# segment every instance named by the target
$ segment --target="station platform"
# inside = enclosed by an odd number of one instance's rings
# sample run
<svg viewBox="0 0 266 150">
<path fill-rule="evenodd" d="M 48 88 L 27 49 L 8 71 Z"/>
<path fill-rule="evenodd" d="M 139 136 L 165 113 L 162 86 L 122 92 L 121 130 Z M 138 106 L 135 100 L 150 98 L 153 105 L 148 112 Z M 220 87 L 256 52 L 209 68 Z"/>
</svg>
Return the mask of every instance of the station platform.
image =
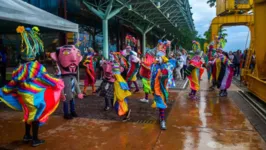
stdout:
<svg viewBox="0 0 266 150">
<path fill-rule="evenodd" d="M 229 90 L 229 95 L 225 98 L 218 97 L 218 90 L 212 91 L 208 91 L 209 84 L 204 74 L 201 84 L 201 89 L 198 94 L 199 100 L 195 101 L 188 99 L 189 88 L 184 90 L 174 89 L 170 91 L 170 100 L 169 108 L 167 112 L 167 131 L 161 131 L 159 127 L 157 110 L 150 108 L 150 104 L 142 103 L 137 101 L 145 95 L 141 92 L 134 94 L 129 99 L 129 105 L 133 111 L 130 122 L 123 123 L 120 118 L 116 116 L 114 111 L 103 113 L 103 98 L 95 96 L 89 96 L 82 100 L 77 100 L 77 111 L 81 117 L 69 121 L 63 119 L 60 105 L 56 112 L 50 118 L 46 125 L 40 128 L 40 132 L 39 137 L 46 140 L 46 143 L 33 149 L 29 144 L 25 144 L 20 141 L 24 134 L 24 125 L 22 121 L 22 113 L 11 110 L 2 105 L 0 108 L 0 149 L 13 150 L 13 149 L 26 150 L 32 149 L 39 150 L 92 150 L 97 149 L 120 150 L 149 150 L 153 149 L 158 150 L 210 150 L 214 149 L 225 150 L 266 150 L 266 144 L 262 136 L 251 122 L 248 113 L 244 112 L 239 104 L 244 102 L 237 92 L 239 89 L 234 83 Z"/>
</svg>

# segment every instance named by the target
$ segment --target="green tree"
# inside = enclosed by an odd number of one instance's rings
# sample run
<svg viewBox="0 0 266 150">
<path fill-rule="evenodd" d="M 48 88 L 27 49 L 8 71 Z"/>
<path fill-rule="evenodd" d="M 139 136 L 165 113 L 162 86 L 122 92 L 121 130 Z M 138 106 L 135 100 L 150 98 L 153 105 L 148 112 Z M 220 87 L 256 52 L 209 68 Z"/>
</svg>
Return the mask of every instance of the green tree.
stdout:
<svg viewBox="0 0 266 150">
<path fill-rule="evenodd" d="M 205 32 L 204 34 L 206 42 L 210 42 L 211 38 L 211 29 L 210 28 L 206 31 Z"/>
<path fill-rule="evenodd" d="M 187 50 L 191 50 L 192 41 L 197 39 L 196 38 L 197 32 L 195 31 L 196 32 L 192 32 L 187 29 L 182 29 L 184 30 L 181 30 L 177 37 L 179 42 L 178 42 L 180 46 L 181 46 Z"/>
<path fill-rule="evenodd" d="M 200 35 L 199 34 L 196 38 L 196 42 L 197 40 L 200 44 L 200 47 L 203 52 L 204 49 L 204 44 L 206 41 L 207 40 Z"/>
<path fill-rule="evenodd" d="M 229 35 L 225 32 L 227 32 L 227 30 L 223 28 L 220 28 L 219 32 L 219 36 L 222 36 L 225 40 L 226 43 L 227 41 L 226 37 Z"/>
<path fill-rule="evenodd" d="M 207 3 L 207 5 L 208 3 L 210 7 L 212 7 L 216 6 L 216 0 L 208 0 Z"/>
</svg>

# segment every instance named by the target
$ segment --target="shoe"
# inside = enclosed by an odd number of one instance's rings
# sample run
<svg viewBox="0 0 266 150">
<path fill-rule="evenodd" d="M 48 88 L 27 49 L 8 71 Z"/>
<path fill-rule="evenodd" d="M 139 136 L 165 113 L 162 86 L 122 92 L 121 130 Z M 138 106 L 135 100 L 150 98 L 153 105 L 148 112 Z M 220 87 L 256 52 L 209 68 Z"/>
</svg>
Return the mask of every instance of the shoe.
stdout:
<svg viewBox="0 0 266 150">
<path fill-rule="evenodd" d="M 32 136 L 30 135 L 24 135 L 23 140 L 23 142 L 28 142 L 32 140 Z"/>
<path fill-rule="evenodd" d="M 225 95 L 225 91 L 223 91 L 218 95 L 221 97 L 225 97 L 226 93 Z"/>
<path fill-rule="evenodd" d="M 148 102 L 150 101 L 144 98 L 139 100 L 141 101 L 140 102 L 146 103 L 150 103 Z"/>
<path fill-rule="evenodd" d="M 227 91 L 224 92 L 226 98 L 227 94 L 228 95 Z"/>
<path fill-rule="evenodd" d="M 135 93 L 139 92 L 139 89 L 137 89 L 133 92 Z"/>
<path fill-rule="evenodd" d="M 122 119 L 124 120 L 121 121 L 125 122 L 130 120 L 131 109 L 129 109 L 129 111 L 127 113 L 126 117 Z"/>
<path fill-rule="evenodd" d="M 160 124 L 161 130 L 166 130 L 167 129 L 165 120 L 161 120 L 163 121 L 160 121 Z"/>
<path fill-rule="evenodd" d="M 224 91 L 222 97 L 226 97 L 228 94 L 226 91 Z"/>
<path fill-rule="evenodd" d="M 73 119 L 73 116 L 69 114 L 65 114 L 67 115 L 64 115 L 64 119 L 69 120 Z"/>
<path fill-rule="evenodd" d="M 104 108 L 104 111 L 109 111 L 110 109 L 110 107 L 108 106 Z"/>
<path fill-rule="evenodd" d="M 43 140 L 38 140 L 40 139 L 36 140 L 33 140 L 32 142 L 32 146 L 35 147 L 45 143 L 45 141 Z"/>
<path fill-rule="evenodd" d="M 78 117 L 77 113 L 74 111 L 75 112 L 71 112 L 71 116 L 74 117 Z"/>
</svg>

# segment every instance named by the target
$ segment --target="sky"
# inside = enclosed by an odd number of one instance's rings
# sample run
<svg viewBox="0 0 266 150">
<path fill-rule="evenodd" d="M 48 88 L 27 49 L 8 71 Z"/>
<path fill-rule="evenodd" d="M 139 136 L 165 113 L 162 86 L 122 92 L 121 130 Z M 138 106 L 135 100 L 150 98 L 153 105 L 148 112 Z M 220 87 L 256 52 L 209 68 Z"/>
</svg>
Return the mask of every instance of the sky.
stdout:
<svg viewBox="0 0 266 150">
<path fill-rule="evenodd" d="M 207 5 L 207 0 L 189 0 L 192 10 L 194 22 L 196 29 L 201 36 L 204 37 L 204 32 L 208 30 L 210 26 L 211 22 L 214 17 L 216 17 L 216 7 L 210 8 L 208 4 Z M 228 34 L 227 41 L 228 41 L 224 49 L 226 51 L 234 51 L 238 49 L 242 50 L 246 49 L 249 45 L 250 38 L 249 37 L 249 30 L 247 27 L 243 26 L 234 26 L 230 27 L 226 27 L 226 33 Z"/>
</svg>

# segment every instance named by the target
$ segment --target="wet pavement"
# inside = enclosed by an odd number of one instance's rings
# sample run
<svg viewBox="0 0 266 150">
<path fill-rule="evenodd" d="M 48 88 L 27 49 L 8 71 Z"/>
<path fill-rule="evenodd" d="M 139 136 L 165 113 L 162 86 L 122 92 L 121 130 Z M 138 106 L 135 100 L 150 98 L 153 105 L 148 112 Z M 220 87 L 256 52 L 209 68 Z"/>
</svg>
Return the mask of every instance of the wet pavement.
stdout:
<svg viewBox="0 0 266 150">
<path fill-rule="evenodd" d="M 40 138 L 45 139 L 46 143 L 36 148 L 31 148 L 29 144 L 24 144 L 18 140 L 22 138 L 24 131 L 24 125 L 21 121 L 22 113 L 13 111 L 0 110 L 0 149 L 22 149 L 73 150 L 111 149 L 120 150 L 131 149 L 148 150 L 152 149 L 161 150 L 198 150 L 196 149 L 205 150 L 213 149 L 224 150 L 266 150 L 266 144 L 244 115 L 236 105 L 230 96 L 227 98 L 221 98 L 217 97 L 218 91 L 208 91 L 208 82 L 203 80 L 201 83 L 201 90 L 197 95 L 201 98 L 197 101 L 187 100 L 188 90 L 171 90 L 174 101 L 172 108 L 167 119 L 167 126 L 169 128 L 165 131 L 161 131 L 157 123 L 151 124 L 147 123 L 129 122 L 125 123 L 118 121 L 99 119 L 92 119 L 83 117 L 69 121 L 64 120 L 60 115 L 53 115 L 50 119 L 47 124 L 40 128 Z M 229 91 L 233 94 L 237 94 L 238 87 L 233 84 Z M 136 100 L 143 95 L 143 93 L 132 96 L 132 100 Z M 138 103 L 140 108 L 147 104 Z M 133 107 L 137 109 L 137 105 Z"/>
</svg>

